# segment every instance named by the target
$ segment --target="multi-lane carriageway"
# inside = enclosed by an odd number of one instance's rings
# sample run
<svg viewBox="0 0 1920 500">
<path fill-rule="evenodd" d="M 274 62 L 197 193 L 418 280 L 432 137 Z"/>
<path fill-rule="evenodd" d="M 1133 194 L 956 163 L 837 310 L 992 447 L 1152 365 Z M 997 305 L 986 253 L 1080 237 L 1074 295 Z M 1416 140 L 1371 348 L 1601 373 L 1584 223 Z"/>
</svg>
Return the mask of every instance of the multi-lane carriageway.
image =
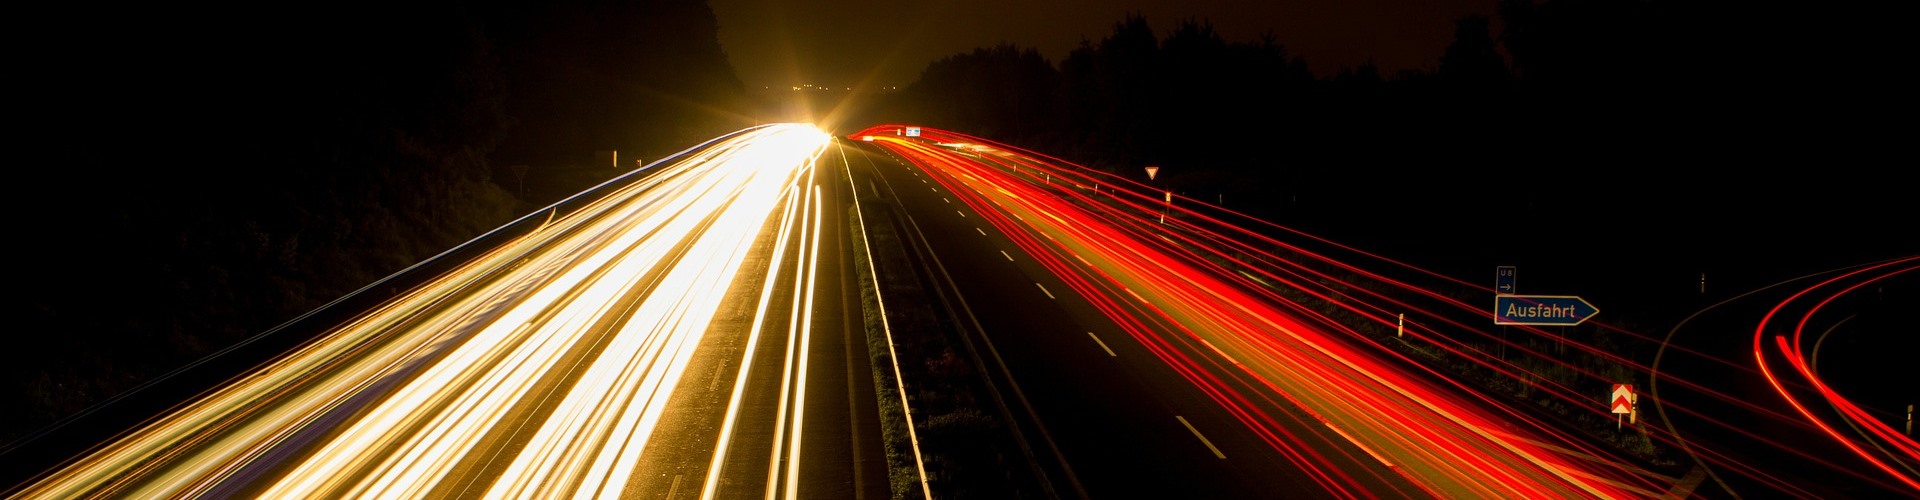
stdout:
<svg viewBox="0 0 1920 500">
<path fill-rule="evenodd" d="M 860 222 L 887 219 L 922 264 L 920 278 L 950 298 L 939 305 L 971 343 L 997 398 L 990 402 L 1024 443 L 1031 469 L 1054 496 L 1405 497 L 1654 497 L 1672 484 L 1546 426 L 1523 420 L 1348 345 L 1318 322 L 1299 319 L 1247 275 L 1209 266 L 1191 250 L 1214 243 L 1166 227 L 1153 203 L 1117 199 L 1091 174 L 1058 160 L 955 134 L 908 138 L 882 127 L 837 140 L 807 125 L 783 124 L 751 128 L 647 167 L 590 202 L 540 214 L 545 220 L 252 370 L 37 475 L 12 493 L 21 497 L 467 497 L 878 498 L 890 492 L 863 315 L 854 252 L 869 252 Z M 905 492 L 931 492 L 923 473 Z"/>
</svg>

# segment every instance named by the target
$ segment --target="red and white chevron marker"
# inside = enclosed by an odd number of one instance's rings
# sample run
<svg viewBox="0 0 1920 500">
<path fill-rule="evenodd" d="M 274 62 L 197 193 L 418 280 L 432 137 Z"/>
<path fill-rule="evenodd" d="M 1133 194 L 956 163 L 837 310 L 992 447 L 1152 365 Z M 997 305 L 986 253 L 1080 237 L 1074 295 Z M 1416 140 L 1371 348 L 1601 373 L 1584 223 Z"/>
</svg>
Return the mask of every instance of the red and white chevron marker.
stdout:
<svg viewBox="0 0 1920 500">
<path fill-rule="evenodd" d="M 1634 414 L 1634 395 L 1631 384 L 1614 384 L 1612 393 L 1611 402 L 1612 413 L 1619 414 L 1628 414 L 1637 421 L 1637 414 Z M 1621 425 L 1617 417 L 1617 428 Z"/>
</svg>

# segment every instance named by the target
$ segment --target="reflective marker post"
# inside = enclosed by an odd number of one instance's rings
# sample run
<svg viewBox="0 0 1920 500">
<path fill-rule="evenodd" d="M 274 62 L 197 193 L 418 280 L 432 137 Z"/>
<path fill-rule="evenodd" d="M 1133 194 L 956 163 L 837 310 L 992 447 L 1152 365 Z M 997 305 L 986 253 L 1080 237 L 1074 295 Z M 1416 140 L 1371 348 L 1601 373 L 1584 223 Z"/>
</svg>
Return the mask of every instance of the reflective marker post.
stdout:
<svg viewBox="0 0 1920 500">
<path fill-rule="evenodd" d="M 1166 206 L 1160 219 L 1160 223 L 1164 224 L 1166 217 L 1167 213 L 1170 212 L 1171 202 L 1171 192 L 1166 190 L 1165 194 Z"/>
<path fill-rule="evenodd" d="M 1635 399 L 1636 399 L 1631 385 L 1625 384 L 1614 384 L 1611 394 L 1611 412 L 1617 415 L 1617 429 L 1623 426 L 1621 414 L 1634 414 Z"/>
</svg>

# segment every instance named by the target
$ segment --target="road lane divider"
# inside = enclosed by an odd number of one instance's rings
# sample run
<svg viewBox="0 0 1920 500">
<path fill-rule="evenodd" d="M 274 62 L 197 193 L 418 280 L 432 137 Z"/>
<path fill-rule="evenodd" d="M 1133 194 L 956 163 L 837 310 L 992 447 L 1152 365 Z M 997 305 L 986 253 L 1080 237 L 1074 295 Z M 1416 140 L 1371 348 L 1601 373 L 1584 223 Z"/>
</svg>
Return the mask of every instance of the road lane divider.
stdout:
<svg viewBox="0 0 1920 500">
<path fill-rule="evenodd" d="M 1182 416 L 1176 415 L 1176 419 L 1203 443 L 1217 458 L 1222 459 L 1226 458 L 1222 452 L 1207 438 Z"/>
<path fill-rule="evenodd" d="M 917 436 L 917 429 L 913 419 L 913 412 L 899 361 L 898 351 L 893 337 L 878 279 L 879 274 L 873 258 L 872 246 L 868 240 L 865 228 L 866 220 L 856 194 L 853 205 L 855 218 L 859 222 L 855 227 L 860 237 L 862 251 L 868 256 L 867 261 L 869 275 L 874 277 L 874 300 L 879 312 L 879 317 L 887 348 L 887 356 L 893 372 L 893 377 L 900 399 L 901 408 L 909 443 L 913 453 L 915 468 L 923 499 L 931 500 L 932 496 L 929 483 L 925 469 L 924 460 Z M 851 185 L 852 180 L 851 165 L 846 163 L 846 174 Z M 869 184 L 878 194 L 878 187 L 870 180 Z M 843 152 L 842 157 L 844 163 L 845 157 Z"/>
<path fill-rule="evenodd" d="M 1110 357 L 1117 357 L 1117 354 L 1109 348 L 1109 346 L 1102 341 L 1099 337 L 1092 332 L 1086 332 Z"/>
</svg>

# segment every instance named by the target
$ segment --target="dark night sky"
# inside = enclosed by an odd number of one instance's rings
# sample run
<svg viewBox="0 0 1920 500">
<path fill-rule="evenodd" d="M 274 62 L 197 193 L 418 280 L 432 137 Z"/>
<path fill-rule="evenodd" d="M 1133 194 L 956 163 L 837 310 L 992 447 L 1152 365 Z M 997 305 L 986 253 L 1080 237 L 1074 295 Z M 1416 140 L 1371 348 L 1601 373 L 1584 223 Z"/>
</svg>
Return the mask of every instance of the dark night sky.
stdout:
<svg viewBox="0 0 1920 500">
<path fill-rule="evenodd" d="M 942 57 L 1004 42 L 1037 49 L 1056 64 L 1083 39 L 1097 41 L 1111 33 L 1113 25 L 1130 13 L 1142 14 L 1162 36 L 1184 18 L 1207 20 L 1229 41 L 1252 41 L 1268 30 L 1295 55 L 1304 57 L 1314 72 L 1324 75 L 1372 60 L 1386 75 L 1401 69 L 1432 69 L 1452 35 L 1454 19 L 1469 14 L 1492 15 L 1495 0 L 1076 0 L 1042 1 L 996 0 L 865 1 L 711 0 L 719 21 L 721 41 L 741 78 L 749 87 L 799 85 L 878 87 L 910 84 L 927 64 Z"/>
</svg>

